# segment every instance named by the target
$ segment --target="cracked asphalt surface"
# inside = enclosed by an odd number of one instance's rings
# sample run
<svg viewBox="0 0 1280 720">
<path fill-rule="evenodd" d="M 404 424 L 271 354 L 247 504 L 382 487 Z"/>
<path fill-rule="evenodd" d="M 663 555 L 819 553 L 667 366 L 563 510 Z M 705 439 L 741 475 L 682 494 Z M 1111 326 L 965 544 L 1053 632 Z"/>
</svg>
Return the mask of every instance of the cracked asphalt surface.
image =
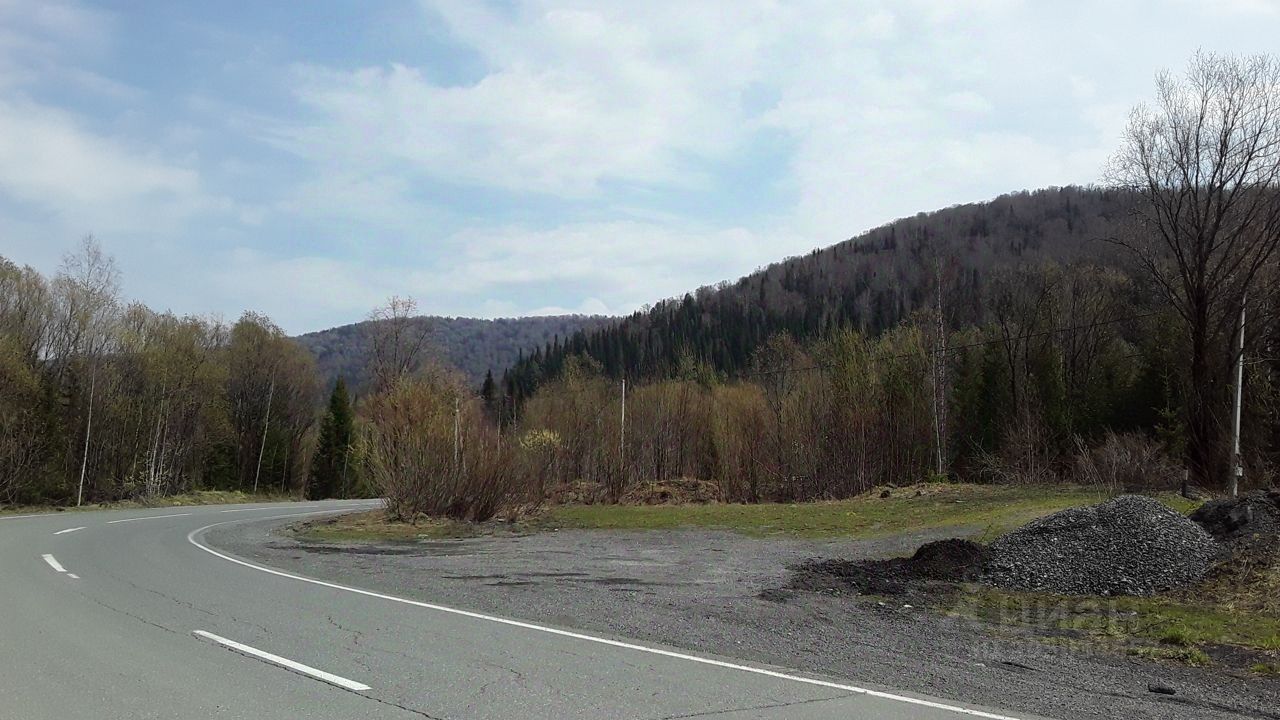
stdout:
<svg viewBox="0 0 1280 720">
<path fill-rule="evenodd" d="M 740 553 L 712 561 L 723 539 L 669 536 L 665 546 L 612 546 L 587 536 L 554 536 L 528 544 L 518 538 L 445 543 L 411 553 L 308 551 L 270 532 L 304 513 L 341 511 L 360 502 L 60 513 L 0 520 L 0 718 L 563 718 L 868 718 L 950 720 L 969 717 L 1030 718 L 1032 714 L 956 704 L 957 698 L 908 683 L 875 684 L 871 657 L 796 675 L 834 647 L 814 646 L 797 655 L 770 660 L 767 645 L 797 649 L 804 643 L 791 620 L 742 636 L 744 625 L 726 623 L 720 602 L 751 591 L 756 581 L 739 571 L 752 563 Z M 684 609 L 674 600 L 682 589 L 712 597 L 710 604 Z M 671 565 L 672 548 L 687 542 L 682 561 Z M 666 616 L 644 608 L 672 602 Z M 298 569 L 331 582 L 288 575 Z"/>
<path fill-rule="evenodd" d="M 210 543 L 252 560 L 314 577 L 453 606 L 768 665 L 1002 709 L 1019 717 L 1086 718 L 1280 718 L 1280 681 L 1054 646 L 1022 634 L 894 604 L 884 606 L 813 594 L 780 592 L 789 565 L 815 557 L 883 557 L 908 554 L 925 541 L 966 533 L 962 527 L 863 541 L 797 541 L 756 539 L 715 531 L 565 531 L 411 543 L 349 544 L 302 542 L 293 537 L 283 521 L 226 526 L 208 534 Z M 804 708 L 789 700 L 784 712 L 724 716 L 729 717 L 805 717 Z M 818 701 L 813 717 L 899 717 L 895 715 L 835 714 Z M 743 695 L 739 707 L 769 708 L 757 695 Z M 618 673 L 640 673 L 634 658 L 624 657 Z M 1173 696 L 1148 692 L 1149 683 L 1175 688 Z M 691 717 L 721 712 L 714 709 L 666 716 Z M 906 710 L 902 717 L 925 717 Z"/>
</svg>

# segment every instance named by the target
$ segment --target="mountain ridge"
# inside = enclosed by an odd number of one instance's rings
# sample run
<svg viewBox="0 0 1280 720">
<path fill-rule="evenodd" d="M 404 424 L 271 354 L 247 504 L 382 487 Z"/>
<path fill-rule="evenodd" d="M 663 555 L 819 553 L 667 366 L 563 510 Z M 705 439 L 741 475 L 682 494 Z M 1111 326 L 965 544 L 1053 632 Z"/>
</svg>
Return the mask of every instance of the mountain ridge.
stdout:
<svg viewBox="0 0 1280 720">
<path fill-rule="evenodd" d="M 640 378 L 670 375 L 688 358 L 705 364 L 722 373 L 732 374 L 748 367 L 756 350 L 772 335 L 783 331 L 798 340 L 812 340 L 839 327 L 853 327 L 874 336 L 933 303 L 940 275 L 946 300 L 947 325 L 957 328 L 984 322 L 983 293 L 992 272 L 999 268 L 1048 262 L 1063 264 L 1081 261 L 1116 267 L 1126 262 L 1116 247 L 1102 240 L 1118 233 L 1134 207 L 1134 197 L 1120 191 L 1092 187 L 1066 186 L 1008 193 L 984 202 L 960 204 L 899 219 L 834 244 L 775 262 L 736 280 L 705 286 L 619 319 L 616 323 L 575 334 L 562 342 L 527 354 L 504 376 L 505 391 L 518 399 L 529 396 L 543 380 L 556 376 L 569 355 L 590 356 L 607 376 Z"/>
<path fill-rule="evenodd" d="M 478 386 L 488 371 L 497 376 L 520 359 L 521 353 L 553 341 L 556 337 L 565 338 L 582 329 L 590 329 L 616 320 L 610 316 L 556 315 L 493 319 L 440 316 L 417 316 L 412 322 L 429 324 L 428 351 L 462 373 L 470 384 Z M 341 375 L 357 392 L 365 385 L 369 355 L 369 339 L 373 321 L 367 320 L 299 335 L 293 338 L 314 355 L 325 385 L 330 385 Z"/>
</svg>

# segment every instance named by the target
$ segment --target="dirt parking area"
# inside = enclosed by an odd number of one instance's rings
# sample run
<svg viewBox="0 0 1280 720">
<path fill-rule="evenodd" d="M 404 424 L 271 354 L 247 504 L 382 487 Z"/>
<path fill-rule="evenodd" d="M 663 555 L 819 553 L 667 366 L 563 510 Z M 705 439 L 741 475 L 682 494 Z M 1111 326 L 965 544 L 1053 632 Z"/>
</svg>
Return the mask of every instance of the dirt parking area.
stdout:
<svg viewBox="0 0 1280 720">
<path fill-rule="evenodd" d="M 410 542 L 344 543 L 300 540 L 283 520 L 232 524 L 211 531 L 207 541 L 221 549 L 282 569 L 431 602 L 564 627 L 670 645 L 684 649 L 1056 718 L 1280 718 L 1280 679 L 1068 647 L 1021 628 L 993 625 L 949 614 L 942 608 L 922 609 L 903 597 L 865 598 L 789 589 L 790 569 L 815 559 L 871 559 L 910 555 L 921 543 L 980 532 L 980 527 L 951 527 L 866 540 L 761 539 L 714 530 L 572 530 Z M 1150 692 L 1149 685 L 1174 689 L 1173 695 Z"/>
</svg>

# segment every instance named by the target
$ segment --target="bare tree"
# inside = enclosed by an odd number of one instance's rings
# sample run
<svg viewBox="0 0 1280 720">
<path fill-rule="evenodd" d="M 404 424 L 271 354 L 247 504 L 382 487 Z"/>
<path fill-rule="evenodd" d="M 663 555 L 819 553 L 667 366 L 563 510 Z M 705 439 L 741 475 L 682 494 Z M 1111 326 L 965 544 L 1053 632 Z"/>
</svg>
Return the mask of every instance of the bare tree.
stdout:
<svg viewBox="0 0 1280 720">
<path fill-rule="evenodd" d="M 417 303 L 412 297 L 391 296 L 386 303 L 371 312 L 368 319 L 373 322 L 371 368 L 375 391 L 387 388 L 397 380 L 416 371 L 419 367 L 428 342 L 431 327 L 426 319 L 415 317 Z"/>
<path fill-rule="evenodd" d="M 76 505 L 81 505 L 88 467 L 97 379 L 100 362 L 112 337 L 110 324 L 117 310 L 119 290 L 119 272 L 112 257 L 104 253 L 99 243 L 90 235 L 83 239 L 78 252 L 65 254 L 61 270 L 54 282 L 55 293 L 59 301 L 59 326 L 64 362 L 58 365 L 63 374 L 69 369 L 69 361 L 80 358 L 89 369 L 88 396 Z"/>
<path fill-rule="evenodd" d="M 1196 480 L 1222 482 L 1226 466 L 1225 426 L 1229 369 L 1238 351 L 1230 340 L 1245 297 L 1253 297 L 1257 278 L 1280 244 L 1280 60 L 1272 56 L 1240 57 L 1199 52 L 1192 58 L 1185 79 L 1164 72 L 1157 77 L 1157 104 L 1137 106 L 1132 112 L 1122 146 L 1107 172 L 1112 183 L 1136 193 L 1142 200 L 1136 212 L 1137 232 L 1113 240 L 1130 251 L 1166 300 L 1183 319 L 1189 351 L 1186 415 L 1189 465 Z"/>
<path fill-rule="evenodd" d="M 1034 399 L 1029 387 L 1032 373 L 1030 365 L 1037 344 L 1046 344 L 1048 339 L 1044 332 L 1054 304 L 1056 287 L 1060 281 L 1060 267 L 1050 264 L 1036 267 L 1022 265 L 994 270 L 986 290 L 986 306 L 998 334 L 1008 374 L 1009 391 L 1012 407 L 1017 414 L 1027 412 Z"/>
</svg>

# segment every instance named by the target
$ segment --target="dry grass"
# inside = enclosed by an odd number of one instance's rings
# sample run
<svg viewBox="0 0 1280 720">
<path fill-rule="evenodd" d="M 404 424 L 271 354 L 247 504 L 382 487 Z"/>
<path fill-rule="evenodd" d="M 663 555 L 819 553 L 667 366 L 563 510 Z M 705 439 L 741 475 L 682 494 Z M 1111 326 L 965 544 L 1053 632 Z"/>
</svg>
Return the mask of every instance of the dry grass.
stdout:
<svg viewBox="0 0 1280 720">
<path fill-rule="evenodd" d="M 1108 497 L 1096 489 L 1075 486 L 981 485 L 927 483 L 892 489 L 888 498 L 880 498 L 881 488 L 849 500 L 799 503 L 719 504 L 634 506 L 630 505 L 571 505 L 551 507 L 533 523 L 538 527 L 638 530 L 692 527 L 730 530 L 754 536 L 782 536 L 815 538 L 883 536 L 906 531 L 945 527 L 984 528 L 977 535 L 984 539 L 994 538 L 1031 520 L 1065 508 L 1097 503 Z M 1189 510 L 1188 503 L 1172 493 L 1157 497 L 1181 512 Z"/>
<path fill-rule="evenodd" d="M 419 518 L 415 523 L 392 521 L 384 510 L 379 510 L 350 514 L 299 523 L 293 526 L 295 534 L 302 539 L 335 542 L 356 541 L 410 541 L 474 536 L 480 531 L 481 525 L 474 523 L 444 519 Z"/>
<path fill-rule="evenodd" d="M 557 529 L 650 530 L 686 528 L 722 529 L 759 537 L 836 538 L 875 537 L 916 530 L 947 527 L 982 529 L 978 534 L 988 539 L 1041 516 L 1069 507 L 1097 503 L 1106 497 L 1094 489 L 1068 486 L 996 486 L 931 483 L 892 489 L 889 497 L 882 498 L 880 489 L 848 500 L 823 502 L 739 504 L 723 503 L 647 505 L 576 504 L 547 507 L 517 523 L 442 523 L 420 519 L 417 524 L 392 522 L 380 513 L 351 514 L 335 520 L 314 523 L 301 534 L 319 539 L 370 540 L 451 537 L 510 528 L 526 531 Z M 1160 498 L 1183 511 L 1178 499 L 1171 495 Z"/>
</svg>

